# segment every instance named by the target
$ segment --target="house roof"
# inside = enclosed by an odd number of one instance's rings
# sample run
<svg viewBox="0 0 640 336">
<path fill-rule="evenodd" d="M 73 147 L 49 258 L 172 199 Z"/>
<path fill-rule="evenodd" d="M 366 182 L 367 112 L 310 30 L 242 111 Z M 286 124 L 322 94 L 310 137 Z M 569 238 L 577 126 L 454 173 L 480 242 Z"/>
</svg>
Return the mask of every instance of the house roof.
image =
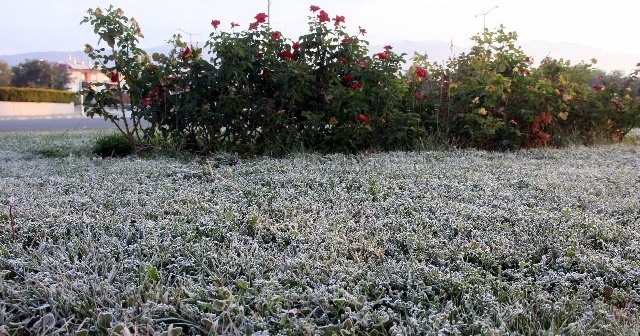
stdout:
<svg viewBox="0 0 640 336">
<path fill-rule="evenodd" d="M 82 60 L 78 60 L 70 56 L 68 62 L 69 63 L 63 64 L 69 68 L 66 69 L 70 70 L 91 71 L 97 71 L 99 70 L 95 69 L 92 63 L 88 61 Z"/>
</svg>

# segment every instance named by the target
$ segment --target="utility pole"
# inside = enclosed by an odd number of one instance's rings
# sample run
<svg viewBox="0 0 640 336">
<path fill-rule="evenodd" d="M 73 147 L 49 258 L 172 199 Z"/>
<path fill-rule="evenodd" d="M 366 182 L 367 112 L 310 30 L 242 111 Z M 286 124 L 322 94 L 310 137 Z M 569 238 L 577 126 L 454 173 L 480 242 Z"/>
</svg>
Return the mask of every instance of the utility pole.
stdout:
<svg viewBox="0 0 640 336">
<path fill-rule="evenodd" d="M 499 8 L 498 7 L 498 5 L 497 5 L 493 7 L 486 12 L 485 13 L 477 14 L 473 17 L 477 18 L 479 16 L 483 16 L 483 31 L 486 30 L 486 18 L 487 14 L 488 14 L 495 9 Z"/>
<path fill-rule="evenodd" d="M 271 0 L 268 0 L 268 4 L 267 17 L 267 23 L 269 29 L 270 27 L 270 22 L 271 16 L 270 12 L 271 4 Z"/>
</svg>

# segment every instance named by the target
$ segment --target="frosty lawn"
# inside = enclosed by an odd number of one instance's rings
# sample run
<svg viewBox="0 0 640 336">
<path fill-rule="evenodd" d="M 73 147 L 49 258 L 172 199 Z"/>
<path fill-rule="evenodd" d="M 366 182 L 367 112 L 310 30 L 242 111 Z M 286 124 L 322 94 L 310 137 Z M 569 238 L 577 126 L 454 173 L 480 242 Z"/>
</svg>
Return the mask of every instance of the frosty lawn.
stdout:
<svg viewBox="0 0 640 336">
<path fill-rule="evenodd" d="M 339 155 L 298 154 L 282 159 L 238 159 L 225 153 L 205 160 L 182 161 L 168 158 L 99 159 L 89 153 L 96 132 L 0 134 L 0 271 L 0 331 L 58 333 L 139 333 L 300 334 L 329 333 L 388 334 L 601 334 L 636 335 L 640 329 L 640 147 L 628 144 L 589 148 L 545 149 L 504 153 L 457 151 Z"/>
</svg>

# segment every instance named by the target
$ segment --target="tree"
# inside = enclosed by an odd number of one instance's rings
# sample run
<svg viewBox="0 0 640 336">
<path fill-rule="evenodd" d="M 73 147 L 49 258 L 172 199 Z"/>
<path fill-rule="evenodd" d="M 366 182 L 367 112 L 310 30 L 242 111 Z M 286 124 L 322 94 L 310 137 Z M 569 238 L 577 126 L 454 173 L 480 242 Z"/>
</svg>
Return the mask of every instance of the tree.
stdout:
<svg viewBox="0 0 640 336">
<path fill-rule="evenodd" d="M 8 86 L 11 84 L 11 80 L 13 76 L 13 73 L 10 67 L 6 61 L 2 60 L 0 60 L 0 86 Z"/>
<path fill-rule="evenodd" d="M 68 72 L 56 64 L 42 60 L 26 60 L 25 62 L 13 67 L 12 66 L 13 76 L 11 83 L 13 86 L 20 87 L 33 87 L 66 90 L 67 86 L 70 82 L 70 78 Z"/>
</svg>

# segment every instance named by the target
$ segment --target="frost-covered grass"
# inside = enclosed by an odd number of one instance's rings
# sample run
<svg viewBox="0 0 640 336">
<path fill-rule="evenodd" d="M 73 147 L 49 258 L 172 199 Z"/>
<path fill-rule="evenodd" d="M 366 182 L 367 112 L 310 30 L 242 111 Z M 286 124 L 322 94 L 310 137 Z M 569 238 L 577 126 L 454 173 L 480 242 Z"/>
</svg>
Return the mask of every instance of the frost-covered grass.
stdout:
<svg viewBox="0 0 640 336">
<path fill-rule="evenodd" d="M 297 154 L 287 158 L 240 160 L 224 155 L 188 162 L 166 158 L 100 159 L 89 154 L 94 132 L 67 133 L 0 133 L 0 311 L 0 334 L 83 334 L 132 333 L 199 334 L 443 334 L 637 335 L 640 328 L 640 147 L 633 144 L 491 153 L 473 150 L 349 155 Z"/>
</svg>

